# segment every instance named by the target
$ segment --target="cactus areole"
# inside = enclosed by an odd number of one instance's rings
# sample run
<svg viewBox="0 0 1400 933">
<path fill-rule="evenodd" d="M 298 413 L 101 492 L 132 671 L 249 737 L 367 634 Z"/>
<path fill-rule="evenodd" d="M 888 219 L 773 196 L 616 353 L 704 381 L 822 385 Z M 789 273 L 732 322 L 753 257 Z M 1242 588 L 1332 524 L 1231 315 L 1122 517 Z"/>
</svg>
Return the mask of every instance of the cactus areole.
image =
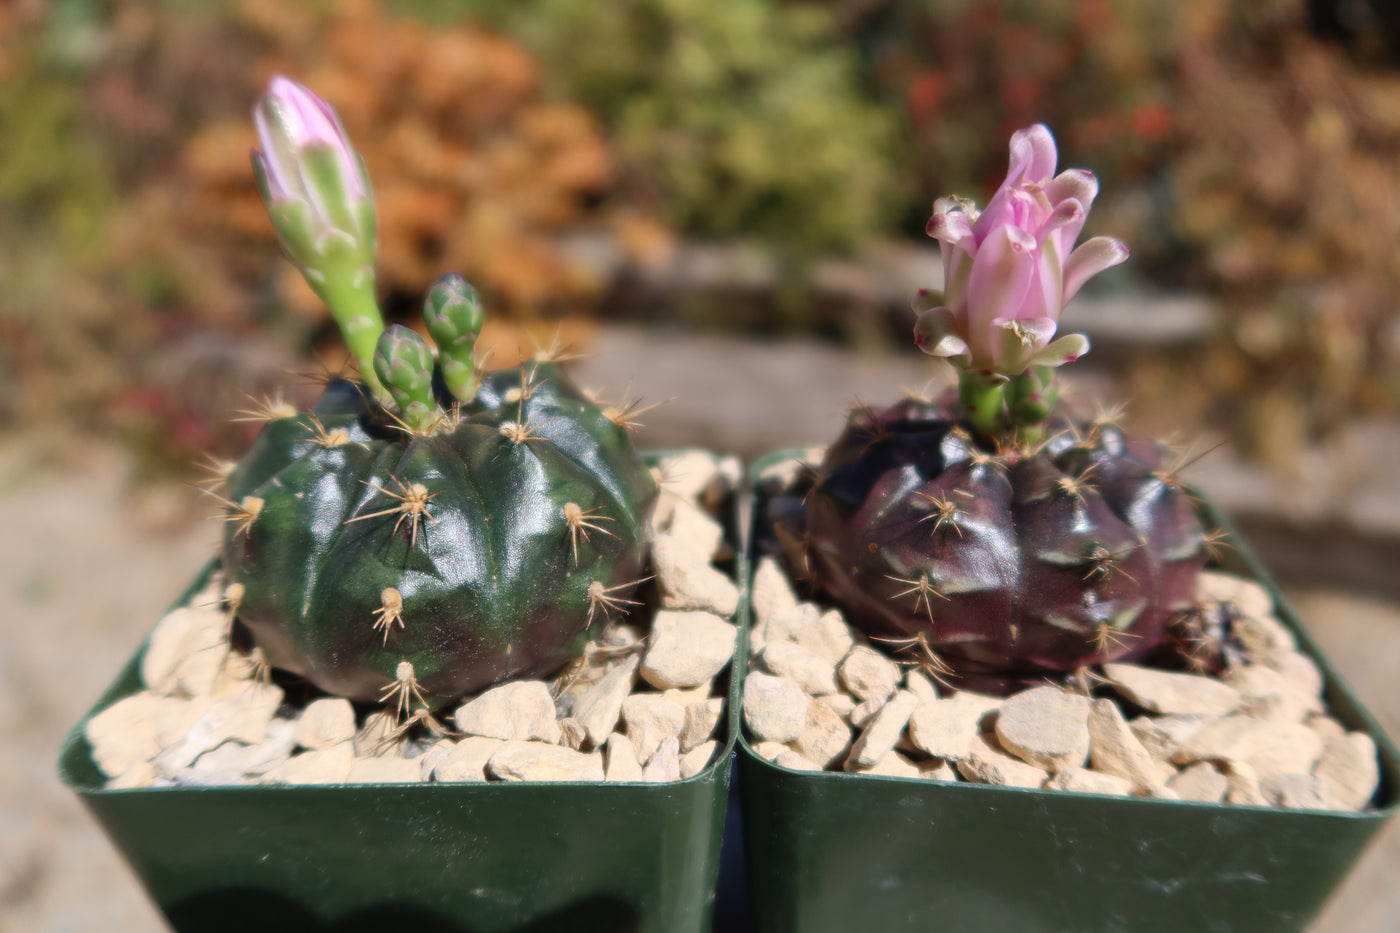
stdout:
<svg viewBox="0 0 1400 933">
<path fill-rule="evenodd" d="M 410 327 L 382 328 L 372 294 L 373 270 L 347 269 L 343 253 L 307 250 L 294 257 L 329 302 L 350 296 L 335 313 L 370 379 L 332 381 L 313 410 L 300 414 L 285 406 L 266 405 L 264 428 L 246 457 L 227 477 L 222 555 L 226 583 L 238 588 L 235 612 L 271 665 L 298 674 L 328 692 L 356 700 L 394 702 L 402 710 L 431 708 L 510 677 L 546 675 L 578 655 L 616 607 L 625 604 L 642 573 L 655 482 L 633 448 L 626 429 L 571 385 L 553 362 L 535 361 L 482 376 L 472 352 L 483 314 L 475 293 L 459 275 L 443 276 L 427 296 L 423 316 L 437 353 Z M 306 89 L 278 78 L 268 94 L 311 95 Z M 328 104 L 300 101 L 301 110 L 328 114 L 321 124 L 338 126 Z M 282 153 L 282 172 L 296 173 L 296 151 Z M 285 205 L 286 190 L 269 192 L 269 206 Z M 323 145 L 346 145 L 341 135 Z M 276 110 L 265 98 L 259 111 Z"/>
<path fill-rule="evenodd" d="M 800 529 L 777 519 L 791 565 L 844 608 L 850 621 L 875 636 L 916 649 L 933 673 L 951 685 L 999 692 L 1110 660 L 1143 658 L 1157 648 L 1170 624 L 1192 608 L 1196 574 L 1205 562 L 1204 538 L 1193 504 L 1159 444 L 1127 438 L 1108 418 L 1078 423 L 1058 410 L 1054 368 L 1088 351 L 1087 339 L 1074 335 L 1052 340 L 1063 303 L 1089 276 L 1127 257 L 1119 242 L 1099 237 L 1071 250 L 1098 185 L 1087 172 L 1071 170 L 1053 177 L 1056 154 L 1048 129 L 1036 125 L 1013 136 L 1009 177 L 983 212 L 961 199 L 938 201 L 929 233 L 943 241 L 946 292 L 916 298 L 916 340 L 925 352 L 948 359 L 960 370 L 959 390 L 940 400 L 909 399 L 882 411 L 858 409 L 817 470 Z"/>
</svg>

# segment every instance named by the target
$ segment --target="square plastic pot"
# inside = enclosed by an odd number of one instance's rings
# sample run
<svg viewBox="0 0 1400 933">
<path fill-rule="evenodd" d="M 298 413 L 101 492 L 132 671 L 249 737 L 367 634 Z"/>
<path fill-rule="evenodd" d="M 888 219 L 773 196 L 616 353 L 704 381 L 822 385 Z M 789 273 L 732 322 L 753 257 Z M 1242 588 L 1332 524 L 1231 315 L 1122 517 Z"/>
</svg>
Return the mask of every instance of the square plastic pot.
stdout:
<svg viewBox="0 0 1400 933">
<path fill-rule="evenodd" d="M 1283 620 L 1324 674 L 1329 711 L 1350 729 L 1365 731 L 1377 742 L 1383 779 L 1372 809 L 1362 812 L 1292 810 L 1119 797 L 827 772 L 800 772 L 778 767 L 758 755 L 741 735 L 738 756 L 754 928 L 769 933 L 848 933 L 853 930 L 908 931 L 1168 931 L 1197 930 L 1278 932 L 1304 929 L 1397 806 L 1400 766 L 1395 748 L 1324 658 L 1241 535 L 1208 502 L 1201 507 L 1206 523 L 1227 530 L 1234 547 L 1221 557 L 1221 568 L 1256 579 L 1269 588 Z M 751 469 L 755 530 L 764 527 L 760 472 L 795 455 L 789 451 L 765 458 Z"/>
<path fill-rule="evenodd" d="M 174 929 L 181 931 L 391 931 L 478 933 L 599 930 L 674 933 L 709 931 L 735 736 L 739 676 L 730 671 L 726 745 L 709 767 L 691 779 L 665 784 L 543 783 L 190 787 L 109 790 L 92 761 L 84 730 L 88 718 L 139 688 L 139 660 L 145 645 L 68 737 L 60 754 L 59 774 L 101 824 Z M 202 588 L 213 569 L 212 564 L 173 605 L 181 605 Z"/>
</svg>

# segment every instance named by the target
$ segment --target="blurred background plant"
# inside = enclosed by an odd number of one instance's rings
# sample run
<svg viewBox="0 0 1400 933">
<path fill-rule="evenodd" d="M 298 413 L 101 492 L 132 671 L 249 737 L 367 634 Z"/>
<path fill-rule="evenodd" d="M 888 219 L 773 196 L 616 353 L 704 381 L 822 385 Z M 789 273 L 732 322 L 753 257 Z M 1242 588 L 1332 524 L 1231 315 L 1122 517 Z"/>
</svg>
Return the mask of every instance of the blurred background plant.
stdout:
<svg viewBox="0 0 1400 933">
<path fill-rule="evenodd" d="M 578 333 L 616 313 L 620 269 L 665 270 L 688 244 L 741 242 L 773 258 L 781 270 L 769 299 L 782 329 L 833 333 L 807 289 L 832 258 L 879 269 L 871 258 L 918 242 L 932 197 L 950 190 L 981 198 L 1002 175 L 1011 130 L 1042 119 L 1056 131 L 1065 164 L 1092 166 L 1105 185 L 1090 233 L 1113 233 L 1133 246 L 1135 261 L 1105 277 L 1101 293 L 1124 297 L 1191 291 L 1212 301 L 1212 327 L 1189 354 L 1138 358 L 1123 369 L 1137 396 L 1230 429 L 1241 446 L 1276 464 L 1357 419 L 1400 413 L 1400 262 L 1400 78 L 1382 4 L 1292 0 L 1003 0 L 786 0 L 543 0 L 525 5 L 469 0 L 220 0 L 196 5 L 157 0 L 16 0 L 0 5 L 0 357 L 16 384 L 0 404 L 6 422 L 51 423 L 62 416 L 120 428 L 140 449 L 165 458 L 242 443 L 222 422 L 247 390 L 280 385 L 287 366 L 339 363 L 324 311 L 279 259 L 248 168 L 249 107 L 270 73 L 285 71 L 337 103 L 379 186 L 382 299 L 394 319 L 446 268 L 463 270 L 517 329 L 535 334 L 564 320 Z M 900 345 L 910 318 L 894 307 L 876 309 Z M 709 326 L 754 326 L 737 311 L 704 319 Z"/>
</svg>

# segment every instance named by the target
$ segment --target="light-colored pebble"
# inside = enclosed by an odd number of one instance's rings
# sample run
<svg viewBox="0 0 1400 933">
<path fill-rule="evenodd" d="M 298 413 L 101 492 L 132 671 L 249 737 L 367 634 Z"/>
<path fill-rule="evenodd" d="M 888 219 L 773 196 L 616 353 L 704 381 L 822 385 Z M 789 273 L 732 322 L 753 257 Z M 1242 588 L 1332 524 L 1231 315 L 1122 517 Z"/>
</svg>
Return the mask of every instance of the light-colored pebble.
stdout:
<svg viewBox="0 0 1400 933">
<path fill-rule="evenodd" d="M 585 744 L 590 747 L 598 747 L 612 734 L 620 718 L 623 703 L 632 690 L 640 660 L 639 656 L 633 655 L 626 658 L 591 686 L 575 700 L 571 715 L 583 728 L 585 735 Z"/>
<path fill-rule="evenodd" d="M 816 696 L 816 701 L 822 703 L 835 712 L 845 720 L 849 720 L 857 704 L 854 698 L 844 693 Z"/>
<path fill-rule="evenodd" d="M 701 773 L 708 767 L 718 748 L 718 742 L 714 740 L 709 740 L 684 753 L 680 760 L 680 775 L 682 779 L 687 779 Z"/>
<path fill-rule="evenodd" d="M 1323 739 L 1325 744 L 1338 737 L 1346 734 L 1347 730 L 1340 722 L 1328 715 L 1315 715 L 1308 717 L 1305 721 L 1305 725 L 1314 730 Z"/>
<path fill-rule="evenodd" d="M 678 610 L 701 610 L 713 612 L 725 618 L 732 617 L 737 609 L 739 598 L 738 588 L 730 578 L 710 564 L 707 557 L 700 557 L 686 549 L 684 545 L 665 536 L 653 542 L 652 557 L 664 608 Z"/>
<path fill-rule="evenodd" d="M 1199 598 L 1205 600 L 1232 603 L 1243 615 L 1251 617 L 1270 617 L 1274 610 L 1273 601 L 1266 588 L 1255 581 L 1246 579 L 1233 574 L 1208 570 L 1204 570 L 1198 575 L 1196 591 Z"/>
<path fill-rule="evenodd" d="M 773 761 L 784 752 L 793 750 L 785 743 L 770 741 L 760 741 L 753 745 L 753 749 L 759 756 L 768 760 Z"/>
<path fill-rule="evenodd" d="M 855 729 L 864 729 L 878 712 L 888 703 L 889 696 L 874 696 L 854 706 L 848 715 L 848 721 Z"/>
<path fill-rule="evenodd" d="M 681 770 L 679 742 L 676 736 L 666 736 L 660 742 L 655 752 L 643 767 L 643 780 L 649 783 L 661 783 L 681 780 Z"/>
<path fill-rule="evenodd" d="M 744 683 L 743 713 L 745 724 L 751 735 L 760 741 L 790 742 L 798 738 L 806 726 L 808 708 L 813 701 L 794 681 L 760 672 L 750 672 Z"/>
<path fill-rule="evenodd" d="M 1223 716 L 1238 708 L 1242 700 L 1240 693 L 1231 687 L 1207 676 L 1151 669 L 1129 664 L 1110 663 L 1103 666 L 1106 677 L 1118 692 L 1145 709 L 1162 714 L 1193 714 L 1211 716 Z"/>
<path fill-rule="evenodd" d="M 917 779 L 925 776 L 924 770 L 915 762 L 896 751 L 889 751 L 878 760 L 864 766 L 848 769 L 864 774 L 892 777 L 911 778 Z"/>
<path fill-rule="evenodd" d="M 697 500 L 711 483 L 720 475 L 721 464 L 711 453 L 698 450 L 691 450 L 663 458 L 658 464 L 664 490 L 681 500 Z"/>
<path fill-rule="evenodd" d="M 1220 764 L 1227 779 L 1228 787 L 1225 802 L 1236 805 L 1265 806 L 1270 804 L 1261 791 L 1259 776 L 1251 766 L 1244 762 L 1226 761 Z"/>
<path fill-rule="evenodd" d="M 1203 716 L 1174 714 L 1159 716 L 1139 716 L 1130 721 L 1130 726 L 1134 734 L 1152 757 L 1159 761 L 1169 761 L 1184 742 L 1198 731 L 1207 719 Z"/>
<path fill-rule="evenodd" d="M 1260 779 L 1260 791 L 1270 805 L 1285 809 L 1324 809 L 1327 805 L 1323 788 L 1318 778 L 1310 774 L 1278 773 Z"/>
<path fill-rule="evenodd" d="M 818 771 L 822 770 L 819 765 L 798 752 L 784 746 L 777 750 L 770 760 L 777 766 L 799 771 Z"/>
<path fill-rule="evenodd" d="M 1157 763 L 1143 746 L 1126 722 L 1116 703 L 1108 699 L 1098 699 L 1091 702 L 1088 725 L 1091 736 L 1091 766 L 1095 771 L 1118 776 L 1128 781 L 1136 793 L 1158 786 L 1161 776 Z"/>
<path fill-rule="evenodd" d="M 885 698 L 893 694 L 902 679 L 899 667 L 880 652 L 867 646 L 860 645 L 851 649 L 838 668 L 841 682 L 848 692 L 861 701 L 877 698 Z"/>
<path fill-rule="evenodd" d="M 417 783 L 421 781 L 421 767 L 416 760 L 397 757 L 372 757 L 368 758 L 355 758 L 345 778 L 345 784 L 392 784 Z"/>
<path fill-rule="evenodd" d="M 151 691 L 162 694 L 170 694 L 182 688 L 181 679 L 184 674 L 186 691 L 192 686 L 196 667 L 200 676 L 208 674 L 206 662 L 211 654 L 221 660 L 225 651 L 227 623 L 224 613 L 216 608 L 191 605 L 170 610 L 152 629 L 139 666 L 142 683 Z M 212 689 L 212 676 L 208 684 Z"/>
<path fill-rule="evenodd" d="M 817 626 L 821 616 L 818 608 L 814 603 L 802 602 L 771 617 L 764 623 L 754 629 L 756 637 L 750 645 L 752 652 L 760 652 L 772 644 L 786 642 L 798 643 L 804 632 Z"/>
<path fill-rule="evenodd" d="M 1043 686 L 1020 692 L 1010 697 L 1002 704 L 995 723 L 996 734 L 1003 748 L 1030 764 L 1055 772 L 1082 766 L 1089 755 L 1090 737 L 1088 725 L 1089 699 L 1052 686 Z"/>
<path fill-rule="evenodd" d="M 895 745 L 903 733 L 914 710 L 920 703 L 919 698 L 907 690 L 896 691 L 877 713 L 873 716 L 853 743 L 845 764 L 846 770 L 858 770 L 872 768 L 893 751 Z"/>
<path fill-rule="evenodd" d="M 1224 800 L 1229 789 L 1229 779 L 1211 763 L 1203 761 L 1187 766 L 1166 784 L 1184 800 L 1209 803 L 1218 803 Z"/>
<path fill-rule="evenodd" d="M 587 738 L 585 730 L 578 720 L 572 717 L 564 717 L 559 720 L 560 734 L 559 744 L 570 749 L 579 750 L 583 748 Z"/>
<path fill-rule="evenodd" d="M 701 611 L 661 611 L 657 612 L 640 669 L 641 676 L 658 689 L 683 688 L 705 684 L 728 665 L 733 655 L 738 628 L 711 612 Z"/>
<path fill-rule="evenodd" d="M 967 780 L 979 783 L 1028 788 L 1040 788 L 1048 777 L 1048 773 L 1043 769 L 1030 765 L 990 745 L 979 735 L 971 740 L 966 759 L 955 762 L 957 769 Z"/>
<path fill-rule="evenodd" d="M 648 761 L 655 753 L 663 739 L 678 737 L 685 723 L 686 712 L 684 707 L 660 695 L 643 693 L 630 696 L 623 702 L 622 717 L 625 733 L 634 746 L 639 761 Z"/>
<path fill-rule="evenodd" d="M 425 782 L 435 779 L 435 771 L 438 765 L 452 752 L 456 745 L 452 739 L 441 739 L 436 742 L 421 755 L 414 760 L 418 762 L 420 769 L 420 781 Z"/>
<path fill-rule="evenodd" d="M 795 642 L 787 641 L 775 641 L 767 644 L 761 655 L 762 664 L 772 673 L 798 683 L 808 693 L 814 695 L 828 695 L 838 692 L 835 662 L 819 655 Z"/>
<path fill-rule="evenodd" d="M 786 574 L 774 558 L 765 556 L 758 561 L 751 583 L 751 605 L 756 623 L 755 628 L 766 626 L 771 619 L 796 608 L 798 601 Z"/>
<path fill-rule="evenodd" d="M 468 783 L 483 782 L 487 780 L 487 763 L 505 745 L 505 740 L 478 736 L 468 736 L 455 743 L 450 752 L 438 761 L 433 771 L 433 780 L 446 783 Z"/>
<path fill-rule="evenodd" d="M 1279 621 L 1271 615 L 1256 615 L 1250 614 L 1237 618 L 1232 622 L 1230 632 L 1231 640 L 1240 645 L 1246 658 L 1255 662 L 1277 652 L 1296 651 L 1296 637 Z"/>
<path fill-rule="evenodd" d="M 107 783 L 106 787 L 113 790 L 146 788 L 158 785 L 159 778 L 152 764 L 147 761 L 140 761 L 135 763 L 124 772 L 114 777 Z"/>
<path fill-rule="evenodd" d="M 1315 701 L 1314 711 L 1319 711 L 1323 709 L 1321 698 L 1325 684 L 1323 675 L 1315 662 L 1309 657 L 1301 652 L 1281 649 L 1268 652 L 1261 657 L 1260 661 L 1263 665 L 1279 672 L 1289 684 L 1305 696 Z"/>
<path fill-rule="evenodd" d="M 839 610 L 832 609 L 820 613 L 812 624 L 793 631 L 791 635 L 792 641 L 834 664 L 839 664 L 855 645 L 856 641 L 854 634 Z"/>
<path fill-rule="evenodd" d="M 937 701 L 940 697 L 937 688 L 929 677 L 921 671 L 915 668 L 910 668 L 905 675 L 905 689 L 919 697 L 921 703 Z"/>
<path fill-rule="evenodd" d="M 1323 753 L 1313 771 L 1320 783 L 1323 796 L 1329 806 L 1338 809 L 1356 811 L 1364 808 L 1375 794 L 1380 779 L 1379 764 L 1374 740 L 1363 732 L 1353 732 L 1332 738 L 1326 742 Z"/>
<path fill-rule="evenodd" d="M 630 740 L 623 733 L 612 733 L 602 745 L 605 764 L 605 780 L 612 782 L 641 782 L 643 778 L 643 771 L 637 757 L 636 751 Z"/>
<path fill-rule="evenodd" d="M 681 752 L 687 753 L 704 744 L 712 737 L 723 714 L 725 702 L 723 698 L 713 698 L 690 703 L 684 707 L 685 713 L 684 723 L 679 735 Z"/>
<path fill-rule="evenodd" d="M 820 768 L 829 767 L 844 757 L 851 743 L 852 733 L 850 728 L 842 717 L 824 702 L 812 702 L 808 708 L 806 724 L 793 744 L 794 749 Z"/>
<path fill-rule="evenodd" d="M 458 731 L 464 734 L 505 740 L 524 741 L 537 740 L 556 744 L 560 737 L 554 701 L 547 684 L 536 679 L 503 683 L 486 691 L 457 709 L 453 717 Z"/>
<path fill-rule="evenodd" d="M 161 700 L 154 694 L 144 691 L 126 697 L 89 719 L 83 732 L 92 750 L 93 761 L 105 776 L 114 778 L 124 774 L 137 764 L 149 761 L 161 753 L 162 748 L 156 737 L 157 729 L 157 714 Z"/>
<path fill-rule="evenodd" d="M 968 691 L 960 691 L 947 698 L 920 705 L 910 717 L 909 736 L 915 746 L 931 757 L 956 761 L 968 758 L 971 741 L 980 733 L 984 720 L 1001 707 L 1002 699 Z"/>
<path fill-rule="evenodd" d="M 296 746 L 294 739 L 295 721 L 278 719 L 270 723 L 262 742 L 250 745 L 234 741 L 228 741 L 201 755 L 187 770 L 180 773 L 183 777 L 188 771 L 224 774 L 234 774 L 258 777 L 289 760 Z M 210 784 L 217 783 L 206 778 L 201 783 Z"/>
<path fill-rule="evenodd" d="M 397 713 L 394 709 L 384 708 L 368 714 L 357 732 L 353 741 L 354 752 L 356 757 L 384 757 L 398 755 L 402 744 Z"/>
<path fill-rule="evenodd" d="M 349 741 L 338 745 L 299 754 L 267 772 L 263 777 L 263 783 L 299 785 L 343 784 L 355 759 L 353 744 Z"/>
<path fill-rule="evenodd" d="M 1307 683 L 1299 684 L 1280 671 L 1262 664 L 1247 664 L 1228 669 L 1224 675 L 1225 681 L 1240 691 L 1245 698 L 1238 712 L 1262 719 L 1273 719 L 1301 722 L 1314 713 L 1321 712 L 1323 707 L 1319 695 L 1311 692 Z"/>
<path fill-rule="evenodd" d="M 601 753 L 584 753 L 545 742 L 508 740 L 492 755 L 487 764 L 487 771 L 491 776 L 504 781 L 521 782 L 604 781 L 604 772 Z"/>
<path fill-rule="evenodd" d="M 1238 714 L 1208 722 L 1194 735 L 1183 743 L 1172 759 L 1179 764 L 1202 760 L 1241 762 L 1249 764 L 1261 780 L 1276 773 L 1309 773 L 1323 753 L 1323 742 L 1316 732 L 1301 723 L 1262 720 Z"/>
<path fill-rule="evenodd" d="M 311 750 L 328 747 L 354 738 L 356 727 L 354 708 L 348 700 L 337 698 L 321 698 L 308 704 L 296 722 L 294 738 L 299 746 Z"/>
<path fill-rule="evenodd" d="M 1059 772 L 1050 777 L 1044 784 L 1045 789 L 1116 796 L 1130 796 L 1134 787 L 1131 782 L 1119 776 L 1097 772 L 1085 768 L 1073 767 Z"/>
<path fill-rule="evenodd" d="M 677 498 L 666 517 L 665 528 L 658 529 L 659 533 L 682 543 L 686 549 L 707 562 L 712 560 L 723 540 L 723 526 L 693 501 Z"/>
</svg>

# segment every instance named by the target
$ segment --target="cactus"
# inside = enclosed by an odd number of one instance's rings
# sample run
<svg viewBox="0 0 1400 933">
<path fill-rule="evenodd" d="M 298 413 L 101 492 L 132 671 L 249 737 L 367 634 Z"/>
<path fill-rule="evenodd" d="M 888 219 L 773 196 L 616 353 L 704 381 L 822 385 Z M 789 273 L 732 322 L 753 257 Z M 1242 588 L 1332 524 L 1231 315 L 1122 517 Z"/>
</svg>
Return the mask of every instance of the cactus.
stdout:
<svg viewBox="0 0 1400 933">
<path fill-rule="evenodd" d="M 266 423 L 246 458 L 227 474 L 222 555 L 226 584 L 238 588 L 237 617 L 271 664 L 304 677 L 325 691 L 359 701 L 388 703 L 403 713 L 426 710 L 509 677 L 545 675 L 582 652 L 585 643 L 631 595 L 645 559 L 645 533 L 656 485 L 632 447 L 627 430 L 572 386 L 553 362 L 540 360 L 482 376 L 471 352 L 483 318 L 472 288 L 457 274 L 439 279 L 424 303 L 425 326 L 439 344 L 437 358 L 416 331 L 398 324 L 366 342 L 366 322 L 378 321 L 369 268 L 343 260 L 348 250 L 329 251 L 331 262 L 318 264 L 318 244 L 304 237 L 309 246 L 290 252 L 329 302 L 350 293 L 355 314 L 335 314 L 354 336 L 365 382 L 335 378 L 309 413 L 270 403 L 259 414 Z M 315 95 L 278 78 L 268 94 Z M 288 217 L 304 231 L 306 209 L 282 209 L 273 218 Z M 317 99 L 300 110 L 328 114 L 326 125 L 336 124 L 332 111 Z M 279 165 L 296 168 L 296 153 L 285 154 Z M 287 195 L 273 187 L 269 203 Z"/>
<path fill-rule="evenodd" d="M 1122 243 L 1101 236 L 1072 249 L 1098 185 L 1087 172 L 1071 170 L 1054 177 L 1055 149 L 1048 130 L 1039 125 L 1013 135 L 1009 178 L 982 213 L 963 200 L 939 201 L 928 232 L 943 241 L 946 290 L 941 302 L 921 292 L 916 340 L 926 353 L 947 358 L 962 371 L 958 391 L 936 401 L 910 398 L 883 411 L 859 408 L 824 457 L 798 523 L 774 513 L 790 562 L 845 609 L 850 621 L 875 636 L 920 647 L 932 668 L 957 686 L 999 691 L 1110 660 L 1143 658 L 1157 650 L 1172 622 L 1192 607 L 1196 574 L 1205 561 L 1205 540 L 1191 501 L 1161 445 L 1126 437 L 1109 416 L 1083 424 L 1059 411 L 1054 368 L 1088 351 L 1087 339 L 1073 334 L 1052 341 L 1063 304 L 1089 276 L 1127 257 Z"/>
</svg>

